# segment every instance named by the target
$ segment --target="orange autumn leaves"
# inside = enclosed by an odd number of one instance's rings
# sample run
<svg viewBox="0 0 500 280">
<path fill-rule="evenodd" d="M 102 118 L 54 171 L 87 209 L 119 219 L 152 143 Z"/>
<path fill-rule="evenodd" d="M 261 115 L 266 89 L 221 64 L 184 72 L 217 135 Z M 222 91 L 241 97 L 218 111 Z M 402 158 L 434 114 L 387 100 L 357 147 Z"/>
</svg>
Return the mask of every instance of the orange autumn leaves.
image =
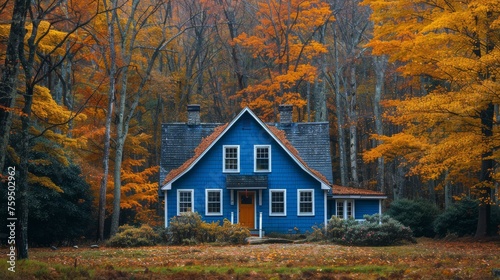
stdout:
<svg viewBox="0 0 500 280">
<path fill-rule="evenodd" d="M 241 47 L 255 59 L 263 63 L 264 67 L 251 74 L 252 81 L 248 87 L 238 93 L 238 97 L 242 100 L 242 105 L 254 109 L 265 120 L 273 119 L 275 107 L 279 104 L 289 103 L 300 109 L 307 105 L 306 99 L 300 92 L 299 87 L 309 83 L 314 83 L 317 76 L 317 68 L 314 64 L 314 59 L 327 52 L 327 47 L 315 38 L 317 30 L 333 19 L 333 15 L 328 4 L 320 1 L 278 1 L 270 0 L 259 2 L 256 15 L 258 22 L 253 34 L 243 33 L 234 39 L 234 43 Z"/>
<path fill-rule="evenodd" d="M 400 73 L 411 79 L 415 85 L 420 85 L 422 90 L 420 94 L 386 102 L 386 119 L 401 128 L 402 132 L 389 136 L 374 136 L 384 142 L 383 144 L 365 153 L 363 158 L 367 161 L 372 161 L 381 156 L 391 159 L 397 156 L 404 157 L 412 175 L 418 175 L 427 180 L 442 178 L 449 182 L 460 183 L 470 187 L 480 183 L 476 175 L 481 170 L 481 161 L 489 158 L 498 159 L 498 128 L 494 126 L 492 138 L 484 133 L 485 121 L 493 121 L 494 116 L 489 120 L 485 120 L 482 113 L 492 104 L 499 104 L 498 92 L 500 85 L 495 77 L 500 73 L 500 38 L 497 34 L 500 29 L 500 6 L 497 1 L 407 1 L 365 0 L 364 4 L 369 5 L 374 11 L 371 18 L 374 22 L 374 35 L 369 45 L 375 54 L 388 55 L 391 61 L 398 64 Z M 483 157 L 489 153 L 493 153 L 491 157 Z"/>
</svg>

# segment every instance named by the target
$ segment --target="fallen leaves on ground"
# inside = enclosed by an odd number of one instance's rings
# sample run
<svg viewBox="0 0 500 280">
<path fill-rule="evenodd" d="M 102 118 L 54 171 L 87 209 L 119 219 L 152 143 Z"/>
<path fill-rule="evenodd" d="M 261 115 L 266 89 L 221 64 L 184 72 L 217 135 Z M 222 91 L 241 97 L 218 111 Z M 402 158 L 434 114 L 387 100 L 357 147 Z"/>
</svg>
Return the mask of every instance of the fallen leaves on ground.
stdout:
<svg viewBox="0 0 500 280">
<path fill-rule="evenodd" d="M 477 242 L 469 240 L 445 241 L 426 239 L 419 239 L 419 243 L 400 246 L 378 247 L 356 247 L 314 243 L 298 244 L 274 244 L 227 246 L 208 245 L 186 246 L 163 246 L 132 248 L 113 248 L 85 249 L 63 248 L 56 251 L 40 248 L 31 249 L 30 253 L 31 259 L 55 265 L 77 266 L 94 270 L 107 269 L 132 271 L 155 271 L 155 277 L 161 278 L 165 271 L 171 278 L 182 268 L 186 268 L 185 273 L 201 273 L 217 271 L 217 268 L 222 268 L 215 274 L 221 277 L 220 271 L 226 271 L 224 278 L 238 270 L 246 269 L 248 278 L 260 277 L 264 279 L 278 276 L 291 279 L 316 278 L 328 276 L 355 278 L 373 279 L 381 277 L 397 279 L 401 278 L 420 279 L 447 279 L 451 278 L 464 279 L 485 279 L 492 278 L 491 273 L 492 268 L 500 268 L 500 245 L 499 241 Z"/>
</svg>

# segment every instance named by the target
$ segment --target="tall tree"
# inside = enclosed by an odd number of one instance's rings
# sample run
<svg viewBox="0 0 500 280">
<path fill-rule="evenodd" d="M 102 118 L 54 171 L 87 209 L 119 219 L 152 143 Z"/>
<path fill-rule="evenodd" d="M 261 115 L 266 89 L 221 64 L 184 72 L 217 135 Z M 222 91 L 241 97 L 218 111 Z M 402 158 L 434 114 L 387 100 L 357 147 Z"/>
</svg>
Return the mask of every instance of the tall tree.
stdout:
<svg viewBox="0 0 500 280">
<path fill-rule="evenodd" d="M 361 68 L 363 55 L 365 55 L 371 23 L 369 20 L 369 10 L 367 7 L 359 6 L 360 1 L 348 1 L 341 0 L 337 1 L 330 1 L 337 21 L 331 22 L 331 27 L 333 38 L 335 69 L 330 70 L 335 72 L 333 76 L 334 80 L 331 84 L 335 85 L 337 118 L 339 129 L 347 128 L 347 133 L 343 131 L 339 131 L 339 144 L 343 145 L 347 144 L 349 153 L 347 155 L 347 149 L 343 146 L 340 147 L 341 164 L 341 181 L 357 186 L 360 182 L 358 158 L 359 154 L 358 150 L 359 146 L 358 139 L 359 116 L 358 91 L 359 68 Z M 346 170 L 349 165 L 349 172 Z M 343 154 L 342 149 L 346 149 Z"/>
<path fill-rule="evenodd" d="M 20 58 L 24 53 L 24 38 L 26 33 L 25 28 L 27 13 L 30 6 L 31 0 L 15 0 L 13 4 L 9 36 L 8 37 L 7 46 L 0 84 L 0 172 L 3 172 L 6 153 L 9 141 L 10 131 L 12 120 L 12 111 L 16 110 L 14 107 L 19 84 L 19 78 Z"/>
<path fill-rule="evenodd" d="M 49 73 L 53 71 L 65 59 L 67 52 L 66 43 L 71 41 L 73 33 L 87 23 L 91 19 L 86 17 L 86 13 L 81 14 L 77 12 L 73 14 L 71 28 L 65 32 L 58 31 L 47 19 L 59 23 L 62 2 L 58 1 L 47 3 L 43 1 L 36 1 L 29 8 L 30 24 L 26 25 L 27 35 L 18 57 L 22 71 L 22 107 L 20 117 L 21 122 L 20 129 L 20 144 L 15 148 L 19 159 L 19 167 L 17 207 L 19 215 L 19 224 L 16 242 L 19 260 L 28 258 L 28 211 L 29 181 L 30 175 L 29 168 L 31 141 L 36 136 L 32 136 L 30 131 L 35 117 L 38 123 L 42 123 L 49 126 L 40 133 L 43 134 L 56 127 L 66 125 L 74 115 L 62 121 L 50 122 L 48 116 L 44 119 L 33 114 L 34 97 L 39 86 Z M 47 68 L 47 62 L 53 59 L 57 61 Z M 78 41 L 74 40 L 70 45 L 76 45 Z M 69 51 L 75 51 L 71 46 Z"/>
<path fill-rule="evenodd" d="M 375 90 L 373 103 L 374 117 L 375 127 L 375 131 L 377 135 L 384 135 L 382 115 L 382 95 L 384 90 L 385 78 L 385 74 L 387 66 L 387 56 L 373 56 L 373 63 L 374 61 L 376 79 Z M 377 178 L 378 190 L 385 193 L 385 165 L 383 156 L 377 159 Z M 375 146 L 382 144 L 380 141 L 376 140 Z"/>
<path fill-rule="evenodd" d="M 384 139 L 385 143 L 368 155 L 373 158 L 374 154 L 401 153 L 412 165 L 411 172 L 428 179 L 441 177 L 470 186 L 473 193 L 481 201 L 476 237 L 482 237 L 488 232 L 489 210 L 492 199 L 491 190 L 495 181 L 494 162 L 498 159 L 496 147 L 500 144 L 495 136 L 494 104 L 498 103 L 497 93 L 500 86 L 496 78 L 499 68 L 499 24 L 500 8 L 497 1 L 408 1 L 404 0 L 392 1 L 379 1 L 365 0 L 374 10 L 372 18 L 375 23 L 374 38 L 370 44 L 376 54 L 387 54 L 391 60 L 405 62 L 400 71 L 405 75 L 415 77 L 415 81 L 420 81 L 419 77 L 430 77 L 433 82 L 428 88 L 428 94 L 388 103 L 394 107 L 390 120 L 403 127 L 403 132 Z M 466 174 L 477 174 L 477 178 L 471 178 Z M 407 152 L 397 148 L 405 147 Z"/>
</svg>

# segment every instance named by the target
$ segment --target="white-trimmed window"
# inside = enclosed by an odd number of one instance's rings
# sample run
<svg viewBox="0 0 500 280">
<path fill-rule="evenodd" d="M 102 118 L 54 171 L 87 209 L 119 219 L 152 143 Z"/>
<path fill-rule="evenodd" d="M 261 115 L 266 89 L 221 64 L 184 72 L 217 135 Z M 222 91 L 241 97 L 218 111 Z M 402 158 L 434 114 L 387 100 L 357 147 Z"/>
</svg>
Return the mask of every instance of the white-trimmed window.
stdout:
<svg viewBox="0 0 500 280">
<path fill-rule="evenodd" d="M 205 215 L 208 216 L 218 216 L 222 215 L 223 211 L 222 210 L 222 190 L 220 189 L 206 189 L 205 194 L 206 192 L 206 200 L 205 198 L 206 208 Z"/>
<path fill-rule="evenodd" d="M 177 190 L 177 215 L 180 215 L 181 213 L 190 212 L 194 212 L 194 190 L 190 189 L 183 189 L 181 190 Z"/>
<path fill-rule="evenodd" d="M 337 199 L 336 202 L 336 217 L 343 219 L 347 219 L 355 217 L 354 216 L 354 204 L 353 200 L 347 200 Z"/>
<path fill-rule="evenodd" d="M 224 145 L 223 148 L 223 172 L 228 172 L 228 173 L 232 172 L 236 173 L 240 171 L 240 150 L 238 145 Z"/>
<path fill-rule="evenodd" d="M 314 190 L 312 189 L 299 189 L 298 192 L 298 202 L 297 206 L 298 206 L 297 212 L 299 216 L 311 216 L 315 215 L 314 206 Z"/>
<path fill-rule="evenodd" d="M 286 190 L 284 189 L 270 189 L 269 192 L 269 215 L 272 216 L 286 216 Z"/>
<path fill-rule="evenodd" d="M 254 148 L 254 171 L 257 172 L 271 172 L 271 146 L 269 145 L 255 145 Z"/>
</svg>

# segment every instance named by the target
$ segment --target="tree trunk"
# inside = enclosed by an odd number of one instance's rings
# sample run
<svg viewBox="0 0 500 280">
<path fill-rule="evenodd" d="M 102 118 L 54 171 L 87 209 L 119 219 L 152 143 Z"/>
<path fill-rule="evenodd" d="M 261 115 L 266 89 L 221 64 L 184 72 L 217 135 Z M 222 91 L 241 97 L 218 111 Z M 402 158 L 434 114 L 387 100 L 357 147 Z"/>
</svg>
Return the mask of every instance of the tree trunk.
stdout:
<svg viewBox="0 0 500 280">
<path fill-rule="evenodd" d="M 20 147 L 21 147 L 20 154 L 20 169 L 17 201 L 19 214 L 19 229 L 16 235 L 17 240 L 16 242 L 18 254 L 18 259 L 28 259 L 28 230 L 29 204 L 28 200 L 29 196 L 29 189 L 28 176 L 29 172 L 28 168 L 30 145 L 29 133 L 32 101 L 33 89 L 32 87 L 28 87 L 24 96 L 25 104 L 23 108 L 23 115 L 21 116 L 22 126 L 22 130 L 21 135 L 22 135 Z"/>
<path fill-rule="evenodd" d="M 114 40 L 115 34 L 113 23 L 115 20 L 115 13 L 111 11 L 111 19 L 108 12 L 106 14 L 109 37 L 109 48 L 110 52 L 109 59 L 109 78 L 108 101 L 108 105 L 106 115 L 104 140 L 103 161 L 103 176 L 100 187 L 99 196 L 99 217 L 98 232 L 100 241 L 104 241 L 104 230 L 106 214 L 106 196 L 109 171 L 109 160 L 111 136 L 111 125 L 114 108 L 116 89 L 116 78 L 117 72 L 115 42 Z M 107 1 L 102 2 L 106 5 Z M 109 11 L 109 7 L 105 6 Z"/>
<path fill-rule="evenodd" d="M 326 54 L 321 54 L 319 61 L 319 72 L 314 85 L 314 97 L 315 103 L 314 107 L 315 111 L 315 122 L 324 122 L 328 121 L 327 106 L 325 73 L 326 73 L 327 58 Z M 325 44 L 325 36 L 326 24 L 320 28 L 319 34 L 320 38 L 319 41 L 321 44 Z"/>
<path fill-rule="evenodd" d="M 383 128 L 382 113 L 381 102 L 385 79 L 385 74 L 387 63 L 387 57 L 383 56 L 373 56 L 374 61 L 376 76 L 376 80 L 374 102 L 374 113 L 376 133 L 378 135 L 384 135 Z M 381 192 L 385 192 L 385 170 L 384 157 L 377 158 L 377 182 L 378 186 L 377 189 Z M 383 143 L 381 141 L 377 140 L 377 146 Z"/>
<path fill-rule="evenodd" d="M 121 192 L 121 170 L 123 159 L 123 155 L 124 145 L 128 131 L 125 128 L 126 123 L 125 122 L 127 91 L 128 67 L 124 67 L 122 73 L 121 79 L 120 100 L 117 110 L 118 116 L 116 127 L 116 142 L 114 163 L 114 178 L 113 205 L 113 210 L 111 219 L 110 236 L 114 236 L 118 231 L 120 214 Z M 127 66 L 130 62 L 130 57 L 126 56 Z"/>
<path fill-rule="evenodd" d="M 487 236 L 489 228 L 490 216 L 491 191 L 493 186 L 492 171 L 494 167 L 494 160 L 490 158 L 493 152 L 489 151 L 482 155 L 480 178 L 481 187 L 479 189 L 479 205 L 478 222 L 475 237 L 480 238 Z M 480 115 L 482 127 L 482 135 L 485 142 L 491 141 L 493 134 L 494 104 L 490 103 L 484 110 L 480 112 Z"/>
<path fill-rule="evenodd" d="M 24 51 L 25 24 L 27 15 L 27 12 L 31 2 L 30 0 L 15 0 L 14 3 L 12 18 L 5 56 L 5 63 L 2 70 L 2 76 L 0 84 L 0 172 L 2 172 L 4 166 L 6 153 L 9 142 L 11 123 L 12 125 L 12 112 L 9 110 L 14 108 L 15 102 L 15 97 L 17 90 L 19 67 L 19 57 Z"/>
<path fill-rule="evenodd" d="M 340 76 L 341 70 L 339 58 L 338 46 L 336 28 L 334 28 L 334 61 L 335 65 L 334 80 L 335 102 L 336 108 L 337 130 L 337 138 L 339 150 L 340 181 L 342 186 L 346 186 L 348 181 L 347 158 L 346 147 L 345 122 L 344 112 L 345 104 L 345 98 L 342 94 L 340 90 Z"/>
<path fill-rule="evenodd" d="M 357 95 L 356 72 L 356 66 L 352 64 L 348 67 L 350 67 L 350 82 L 348 87 L 349 89 L 347 95 L 349 99 L 348 111 L 349 121 L 349 136 L 350 158 L 350 168 L 351 174 L 350 179 L 350 183 L 357 187 L 359 184 L 358 169 L 357 156 L 358 150 L 357 127 L 358 122 L 357 101 Z"/>
</svg>

